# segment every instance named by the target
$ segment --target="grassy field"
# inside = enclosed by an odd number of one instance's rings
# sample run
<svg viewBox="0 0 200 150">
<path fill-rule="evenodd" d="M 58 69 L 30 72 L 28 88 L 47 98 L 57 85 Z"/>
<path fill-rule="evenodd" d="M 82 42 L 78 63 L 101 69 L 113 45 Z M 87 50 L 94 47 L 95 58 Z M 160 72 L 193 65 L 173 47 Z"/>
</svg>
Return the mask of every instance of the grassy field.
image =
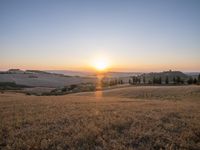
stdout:
<svg viewBox="0 0 200 150">
<path fill-rule="evenodd" d="M 200 86 L 149 86 L 141 87 L 128 87 L 104 91 L 82 93 L 63 96 L 28 96 L 21 94 L 7 92 L 0 94 L 0 149 L 56 149 L 60 150 L 65 149 L 94 149 L 99 150 L 103 149 L 107 150 L 114 149 L 137 149 L 200 149 Z"/>
<path fill-rule="evenodd" d="M 200 86 L 130 86 L 126 87 L 127 86 L 120 88 L 115 88 L 110 90 L 106 90 L 102 92 L 102 96 L 105 97 L 115 97 L 136 99 L 155 100 L 189 100 L 187 99 L 194 100 L 200 100 Z M 97 94 L 93 92 L 83 92 L 81 93 L 77 93 L 73 95 L 86 96 L 94 96 Z"/>
</svg>

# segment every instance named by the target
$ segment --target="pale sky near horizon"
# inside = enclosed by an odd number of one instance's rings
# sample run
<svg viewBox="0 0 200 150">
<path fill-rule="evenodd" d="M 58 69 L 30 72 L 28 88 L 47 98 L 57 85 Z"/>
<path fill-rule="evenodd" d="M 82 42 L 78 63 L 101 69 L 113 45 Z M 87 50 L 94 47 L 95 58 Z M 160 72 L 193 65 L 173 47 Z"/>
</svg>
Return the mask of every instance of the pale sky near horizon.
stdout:
<svg viewBox="0 0 200 150">
<path fill-rule="evenodd" d="M 69 1 L 65 0 L 0 0 L 0 69 L 18 68 L 25 69 L 30 69 L 51 70 L 55 69 L 70 70 L 77 70 L 90 69 L 91 63 L 100 57 L 105 58 L 109 63 L 110 70 L 125 71 L 159 71 L 173 69 L 171 70 L 192 71 L 200 71 L 200 0 L 119 0 L 85 0 L 73 0 Z"/>
</svg>

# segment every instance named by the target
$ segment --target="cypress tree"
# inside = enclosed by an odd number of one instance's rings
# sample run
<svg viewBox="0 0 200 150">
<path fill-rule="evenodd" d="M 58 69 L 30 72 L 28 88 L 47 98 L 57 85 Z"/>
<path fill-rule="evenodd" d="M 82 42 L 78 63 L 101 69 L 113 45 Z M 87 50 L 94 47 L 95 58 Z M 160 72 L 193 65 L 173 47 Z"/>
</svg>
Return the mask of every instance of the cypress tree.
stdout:
<svg viewBox="0 0 200 150">
<path fill-rule="evenodd" d="M 169 80 L 168 76 L 166 76 L 165 83 L 165 84 L 169 84 Z"/>
<path fill-rule="evenodd" d="M 198 83 L 200 83 L 200 73 L 198 76 Z"/>
<path fill-rule="evenodd" d="M 176 79 L 177 78 L 173 77 L 173 83 L 176 84 Z"/>
<path fill-rule="evenodd" d="M 131 79 L 129 79 L 129 84 L 131 84 Z"/>
<path fill-rule="evenodd" d="M 143 83 L 145 84 L 146 83 L 146 79 L 144 75 L 143 77 Z"/>
<path fill-rule="evenodd" d="M 154 76 L 153 78 L 153 84 L 157 83 L 156 82 L 156 78 Z"/>
<path fill-rule="evenodd" d="M 181 78 L 178 76 L 177 75 L 176 81 L 179 85 L 181 82 Z"/>
<path fill-rule="evenodd" d="M 162 78 L 160 76 L 158 79 L 158 84 L 162 84 Z"/>
<path fill-rule="evenodd" d="M 193 83 L 193 79 L 194 78 L 190 77 L 187 82 L 188 84 L 192 84 Z"/>
<path fill-rule="evenodd" d="M 196 78 L 193 80 L 193 84 L 197 84 L 197 80 Z"/>
</svg>

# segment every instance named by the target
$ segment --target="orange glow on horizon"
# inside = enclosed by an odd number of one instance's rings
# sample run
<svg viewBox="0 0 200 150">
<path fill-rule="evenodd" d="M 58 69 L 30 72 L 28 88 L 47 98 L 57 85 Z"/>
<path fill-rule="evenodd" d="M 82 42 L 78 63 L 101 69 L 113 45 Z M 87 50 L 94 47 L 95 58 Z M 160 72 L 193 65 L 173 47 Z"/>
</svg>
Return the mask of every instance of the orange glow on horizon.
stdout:
<svg viewBox="0 0 200 150">
<path fill-rule="evenodd" d="M 96 72 L 100 73 L 107 72 L 109 70 L 110 64 L 110 60 L 104 56 L 97 56 L 99 57 L 95 57 L 89 62 L 87 63 L 89 63 L 88 67 L 90 66 L 92 70 L 94 70 Z"/>
<path fill-rule="evenodd" d="M 113 59 L 111 64 L 111 59 L 107 59 L 106 57 L 93 57 L 93 60 L 80 61 L 80 62 L 68 64 L 67 62 L 59 62 L 52 64 L 48 63 L 50 64 L 44 63 L 45 64 L 35 63 L 24 63 L 12 64 L 14 63 L 6 64 L 1 64 L 0 69 L 1 70 L 6 70 L 14 68 L 24 70 L 65 70 L 84 71 L 100 73 L 104 73 L 109 71 L 118 72 L 159 72 L 169 70 L 169 69 L 189 72 L 196 72 L 200 71 L 200 68 L 197 62 L 196 64 L 191 63 L 183 64 L 185 63 L 180 63 L 174 64 L 173 62 L 168 64 L 164 63 L 147 63 L 135 61 L 131 62 L 121 61 L 119 60 L 117 61 Z"/>
</svg>

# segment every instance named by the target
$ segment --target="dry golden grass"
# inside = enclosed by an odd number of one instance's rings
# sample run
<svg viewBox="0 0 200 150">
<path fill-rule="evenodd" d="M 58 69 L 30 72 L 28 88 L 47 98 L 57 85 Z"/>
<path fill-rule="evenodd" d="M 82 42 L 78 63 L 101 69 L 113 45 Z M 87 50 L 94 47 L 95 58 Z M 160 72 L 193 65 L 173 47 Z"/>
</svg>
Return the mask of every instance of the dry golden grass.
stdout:
<svg viewBox="0 0 200 150">
<path fill-rule="evenodd" d="M 195 100 L 199 100 L 200 96 L 200 86 L 194 85 L 190 86 L 131 86 L 122 88 L 118 88 L 102 92 L 102 96 L 105 97 L 117 97 L 126 98 L 145 99 L 150 100 L 154 99 L 159 100 L 181 100 L 186 99 Z M 93 92 L 85 92 L 81 93 L 77 93 L 73 95 L 86 96 L 95 96 L 95 93 Z"/>
<path fill-rule="evenodd" d="M 160 93 L 163 87 L 157 88 L 155 93 L 155 87 L 140 87 L 130 88 L 120 89 L 117 94 L 116 90 L 104 92 L 102 97 L 97 97 L 90 93 L 83 93 L 79 95 L 53 96 L 28 96 L 20 94 L 10 93 L 0 94 L 0 149 L 88 149 L 95 149 L 99 150 L 104 149 L 188 149 L 200 149 L 200 103 L 199 95 L 200 87 L 193 86 L 187 87 L 174 87 L 168 88 L 168 93 Z M 152 88 L 150 100 L 145 99 L 143 95 L 137 99 L 133 98 L 134 89 L 139 92 L 144 89 Z M 164 100 L 166 95 L 172 95 L 178 95 L 183 94 L 177 99 L 173 100 Z M 157 93 L 164 95 L 162 98 L 153 96 Z M 190 91 L 190 95 L 185 95 L 186 91 Z M 121 94 L 128 91 L 129 94 Z M 186 90 L 179 90 L 183 88 Z M 110 93 L 107 95 L 104 93 Z"/>
</svg>

